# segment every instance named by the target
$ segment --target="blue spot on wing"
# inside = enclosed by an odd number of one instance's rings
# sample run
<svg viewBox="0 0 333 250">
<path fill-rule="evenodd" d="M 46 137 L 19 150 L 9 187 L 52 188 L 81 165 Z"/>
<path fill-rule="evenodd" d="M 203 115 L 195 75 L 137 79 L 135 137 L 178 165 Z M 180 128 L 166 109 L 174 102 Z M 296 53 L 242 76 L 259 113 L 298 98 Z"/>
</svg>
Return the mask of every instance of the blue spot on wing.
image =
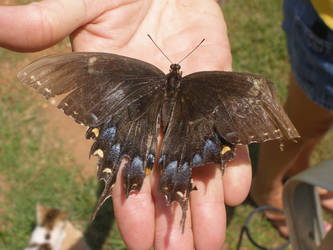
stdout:
<svg viewBox="0 0 333 250">
<path fill-rule="evenodd" d="M 192 161 L 192 166 L 194 167 L 203 165 L 203 161 L 201 156 L 199 154 L 195 154 Z"/>
<path fill-rule="evenodd" d="M 109 145 L 112 145 L 114 140 L 116 136 L 116 131 L 117 131 L 115 127 L 110 127 L 112 128 L 108 128 L 102 131 L 102 134 L 100 135 L 102 139 L 106 140 Z"/>
<path fill-rule="evenodd" d="M 136 156 L 132 161 L 132 163 L 131 163 L 133 167 L 139 167 L 143 169 L 143 162 L 140 157 Z"/>
<path fill-rule="evenodd" d="M 204 162 L 206 163 L 209 162 L 213 162 L 218 159 L 219 155 L 219 151 L 217 146 L 212 140 L 208 139 L 205 142 L 203 153 Z"/>
</svg>

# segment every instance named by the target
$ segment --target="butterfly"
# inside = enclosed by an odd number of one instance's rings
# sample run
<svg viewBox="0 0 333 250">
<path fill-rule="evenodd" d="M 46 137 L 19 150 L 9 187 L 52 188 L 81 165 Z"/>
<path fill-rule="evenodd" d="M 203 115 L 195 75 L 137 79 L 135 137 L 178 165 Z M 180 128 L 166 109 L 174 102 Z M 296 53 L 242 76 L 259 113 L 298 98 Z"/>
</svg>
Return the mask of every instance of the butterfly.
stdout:
<svg viewBox="0 0 333 250">
<path fill-rule="evenodd" d="M 47 98 L 66 94 L 57 107 L 67 115 L 72 117 L 76 122 L 88 127 L 86 139 L 95 139 L 89 155 L 97 155 L 99 159 L 98 164 L 97 177 L 105 182 L 105 187 L 98 201 L 94 216 L 105 200 L 111 196 L 122 158 L 128 159 L 123 172 L 125 195 L 129 196 L 131 192 L 140 190 L 145 177 L 152 169 L 155 164 L 161 171 L 159 190 L 165 197 L 168 204 L 175 201 L 179 203 L 182 209 L 181 225 L 183 230 L 190 192 L 195 189 L 192 184 L 192 169 L 210 163 L 221 164 L 223 170 L 227 162 L 233 159 L 236 145 L 244 145 L 272 140 L 288 140 L 298 138 L 299 134 L 285 113 L 279 101 L 276 89 L 272 83 L 261 77 L 253 74 L 221 71 L 205 71 L 193 73 L 182 77 L 179 64 L 171 64 L 170 71 L 167 75 L 152 64 L 132 58 L 108 53 L 82 52 L 46 56 L 23 68 L 18 74 L 19 80 Z M 158 144 L 158 137 L 161 131 L 164 136 L 162 143 Z"/>
</svg>

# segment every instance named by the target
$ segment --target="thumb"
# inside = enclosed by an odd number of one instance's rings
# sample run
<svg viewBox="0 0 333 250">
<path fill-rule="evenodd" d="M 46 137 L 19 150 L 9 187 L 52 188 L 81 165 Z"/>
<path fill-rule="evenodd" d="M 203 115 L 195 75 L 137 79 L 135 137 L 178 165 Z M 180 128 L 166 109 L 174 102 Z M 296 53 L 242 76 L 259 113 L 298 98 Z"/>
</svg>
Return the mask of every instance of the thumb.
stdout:
<svg viewBox="0 0 333 250">
<path fill-rule="evenodd" d="M 67 36 L 73 31 L 91 20 L 97 15 L 101 8 L 93 7 L 95 4 L 88 8 L 85 0 L 46 0 L 39 2 L 35 2 L 27 5 L 19 6 L 0 6 L 0 46 L 16 51 L 29 52 L 41 50 L 49 47 L 55 44 Z M 99 1 L 91 1 L 94 2 L 101 2 Z"/>
</svg>

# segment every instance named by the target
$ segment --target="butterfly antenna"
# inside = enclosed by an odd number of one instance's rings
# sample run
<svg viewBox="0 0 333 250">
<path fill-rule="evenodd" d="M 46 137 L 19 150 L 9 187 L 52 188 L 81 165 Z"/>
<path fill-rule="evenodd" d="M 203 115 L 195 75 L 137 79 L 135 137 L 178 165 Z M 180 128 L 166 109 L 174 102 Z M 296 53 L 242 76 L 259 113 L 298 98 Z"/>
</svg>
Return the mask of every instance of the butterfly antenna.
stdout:
<svg viewBox="0 0 333 250">
<path fill-rule="evenodd" d="M 167 59 L 172 65 L 173 63 L 168 57 L 162 50 L 155 42 L 148 33 L 147 35 L 154 44 L 160 51 Z"/>
<path fill-rule="evenodd" d="M 193 50 L 192 48 L 192 52 L 191 50 L 184 58 L 183 56 L 183 60 L 182 58 L 177 64 L 179 64 L 184 60 L 196 50 L 205 40 L 206 39 L 202 39 L 202 40 Z"/>
</svg>

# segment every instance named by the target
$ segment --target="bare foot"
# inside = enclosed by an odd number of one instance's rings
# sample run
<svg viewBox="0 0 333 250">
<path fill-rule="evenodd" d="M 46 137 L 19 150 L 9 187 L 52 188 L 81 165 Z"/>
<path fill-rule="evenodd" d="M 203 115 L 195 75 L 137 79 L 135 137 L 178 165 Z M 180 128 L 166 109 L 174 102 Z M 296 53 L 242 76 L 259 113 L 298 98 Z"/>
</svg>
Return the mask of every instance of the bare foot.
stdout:
<svg viewBox="0 0 333 250">
<path fill-rule="evenodd" d="M 259 206 L 266 205 L 277 207 L 281 209 L 283 208 L 282 198 L 282 194 L 283 184 L 277 184 L 269 186 L 266 186 L 258 181 L 254 177 L 253 184 L 250 194 L 251 199 Z M 280 235 L 287 238 L 289 235 L 285 217 L 284 215 L 277 212 L 271 211 L 265 211 L 264 213 L 268 220 L 270 220 L 273 226 L 279 231 Z M 318 187 L 318 191 L 321 201 L 322 207 L 331 212 L 333 212 L 333 193 L 328 191 L 325 189 Z M 332 225 L 326 221 L 324 222 L 325 230 L 328 231 L 331 229 Z"/>
</svg>

